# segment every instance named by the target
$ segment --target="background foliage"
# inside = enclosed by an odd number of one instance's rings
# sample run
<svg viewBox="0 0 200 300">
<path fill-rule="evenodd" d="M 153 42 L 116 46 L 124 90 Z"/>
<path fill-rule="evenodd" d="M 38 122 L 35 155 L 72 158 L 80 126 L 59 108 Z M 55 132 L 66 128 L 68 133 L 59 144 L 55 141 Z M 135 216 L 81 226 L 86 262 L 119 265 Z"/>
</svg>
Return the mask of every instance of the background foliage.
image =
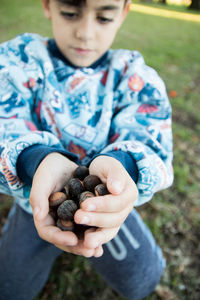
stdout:
<svg viewBox="0 0 200 300">
<path fill-rule="evenodd" d="M 200 299 L 200 248 L 199 244 L 200 234 L 199 228 L 200 198 L 199 193 L 200 171 L 200 103 L 199 99 L 200 89 L 200 47 L 199 38 L 200 22 L 199 15 L 193 11 L 188 10 L 187 6 L 174 6 L 155 3 L 142 4 L 143 12 L 139 12 L 135 4 L 113 45 L 114 48 L 123 48 L 136 49 L 142 53 L 148 65 L 156 69 L 165 81 L 173 110 L 174 160 L 175 181 L 171 188 L 156 194 L 151 202 L 138 208 L 145 221 L 151 229 L 156 239 L 162 248 L 167 261 L 167 268 L 160 284 L 152 295 L 146 299 L 151 300 L 174 300 L 172 299 L 195 300 Z M 94 271 L 88 261 L 83 258 L 68 254 L 64 254 L 56 261 L 46 286 L 36 300 L 57 300 L 61 299 L 82 300 L 88 299 L 97 300 L 122 300 Z M 51 36 L 50 25 L 43 17 L 39 0 L 1 0 L 0 11 L 0 42 L 7 40 L 22 32 L 36 32 L 46 36 Z M 0 195 L 0 223 L 1 229 L 5 222 L 12 200 L 9 196 Z M 160 15 L 152 15 L 152 8 L 172 13 L 167 17 Z M 190 16 L 190 22 L 183 18 L 185 13 Z M 174 13 L 181 13 L 181 18 L 176 18 Z M 198 17 L 193 20 L 194 16 Z"/>
</svg>

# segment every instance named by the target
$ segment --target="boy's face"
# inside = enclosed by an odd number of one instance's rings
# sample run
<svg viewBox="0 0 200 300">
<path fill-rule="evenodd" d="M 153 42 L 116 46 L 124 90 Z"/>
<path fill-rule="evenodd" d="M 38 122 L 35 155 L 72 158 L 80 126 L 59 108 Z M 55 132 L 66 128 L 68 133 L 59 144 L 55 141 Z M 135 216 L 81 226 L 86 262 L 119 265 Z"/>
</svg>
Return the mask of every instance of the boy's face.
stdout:
<svg viewBox="0 0 200 300">
<path fill-rule="evenodd" d="M 87 0 L 86 4 L 75 6 L 71 5 L 69 0 L 42 0 L 43 7 L 45 15 L 47 18 L 51 19 L 54 37 L 59 48 L 63 55 L 73 64 L 80 67 L 88 67 L 100 58 L 110 47 L 120 26 L 127 14 L 130 1 L 127 1 L 124 6 L 124 0 Z"/>
</svg>

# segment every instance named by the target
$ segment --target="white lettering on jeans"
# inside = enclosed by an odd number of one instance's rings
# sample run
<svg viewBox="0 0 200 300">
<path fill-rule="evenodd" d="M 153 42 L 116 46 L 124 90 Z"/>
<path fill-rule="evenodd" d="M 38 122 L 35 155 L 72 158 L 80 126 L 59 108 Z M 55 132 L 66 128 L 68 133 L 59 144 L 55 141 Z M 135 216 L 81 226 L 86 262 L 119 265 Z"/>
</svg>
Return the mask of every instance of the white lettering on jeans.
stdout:
<svg viewBox="0 0 200 300">
<path fill-rule="evenodd" d="M 114 239 L 106 244 L 107 247 L 114 259 L 119 260 L 119 261 L 125 259 L 127 255 L 127 249 L 125 245 L 119 236 L 118 234 Z M 132 234 L 128 228 L 125 224 L 122 224 L 121 229 L 126 237 L 128 241 L 134 249 L 138 249 L 140 246 L 139 242 L 134 238 Z"/>
<path fill-rule="evenodd" d="M 125 246 L 118 235 L 114 238 L 114 239 L 106 244 L 107 247 L 114 259 L 118 260 L 122 260 L 126 258 L 127 254 L 127 250 Z M 116 248 L 117 245 L 118 251 Z M 116 243 L 116 247 L 115 245 Z"/>
</svg>

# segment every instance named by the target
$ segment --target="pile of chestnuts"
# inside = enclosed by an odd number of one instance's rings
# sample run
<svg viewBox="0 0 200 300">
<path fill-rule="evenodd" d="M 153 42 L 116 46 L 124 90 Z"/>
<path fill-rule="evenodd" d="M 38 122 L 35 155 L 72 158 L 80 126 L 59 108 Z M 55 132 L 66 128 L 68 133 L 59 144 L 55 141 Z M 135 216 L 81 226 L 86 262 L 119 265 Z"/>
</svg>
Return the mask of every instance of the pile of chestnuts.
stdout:
<svg viewBox="0 0 200 300">
<path fill-rule="evenodd" d="M 75 170 L 72 177 L 64 187 L 61 191 L 52 193 L 49 198 L 49 213 L 55 221 L 56 226 L 60 228 L 63 231 L 71 231 L 75 233 L 79 239 L 83 237 L 85 230 L 92 227 L 85 225 L 76 224 L 74 220 L 74 215 L 76 211 L 80 208 L 82 202 L 86 200 L 87 198 L 109 194 L 109 193 L 105 184 L 101 182 L 100 178 L 98 176 L 89 174 L 89 169 L 84 166 L 78 166 Z"/>
</svg>

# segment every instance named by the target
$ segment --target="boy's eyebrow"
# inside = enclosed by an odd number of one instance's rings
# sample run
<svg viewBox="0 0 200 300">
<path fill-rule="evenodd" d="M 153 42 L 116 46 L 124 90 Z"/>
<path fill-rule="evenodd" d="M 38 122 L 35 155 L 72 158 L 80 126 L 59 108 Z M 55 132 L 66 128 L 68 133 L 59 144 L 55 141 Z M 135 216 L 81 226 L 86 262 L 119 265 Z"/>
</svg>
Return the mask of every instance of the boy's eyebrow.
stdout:
<svg viewBox="0 0 200 300">
<path fill-rule="evenodd" d="M 100 7 L 96 9 L 97 11 L 112 10 L 117 10 L 120 8 L 118 6 L 112 5 L 106 5 L 101 7 Z"/>
<path fill-rule="evenodd" d="M 78 6 L 78 2 L 77 4 L 74 4 L 72 0 L 55 0 L 58 2 L 62 4 L 64 4 L 70 6 L 77 7 Z"/>
</svg>

